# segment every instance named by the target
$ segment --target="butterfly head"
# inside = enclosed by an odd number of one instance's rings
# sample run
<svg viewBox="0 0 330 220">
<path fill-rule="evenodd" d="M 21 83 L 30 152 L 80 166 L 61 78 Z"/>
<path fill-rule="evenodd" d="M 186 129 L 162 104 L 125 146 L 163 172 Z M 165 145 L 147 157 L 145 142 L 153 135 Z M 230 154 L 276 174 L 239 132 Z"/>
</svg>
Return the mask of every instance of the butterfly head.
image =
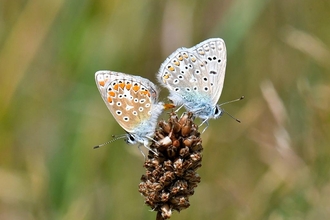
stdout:
<svg viewBox="0 0 330 220">
<path fill-rule="evenodd" d="M 136 137 L 133 136 L 135 135 L 128 133 L 127 134 L 127 138 L 126 136 L 125 140 L 127 144 L 132 144 L 133 145 L 137 143 Z"/>
<path fill-rule="evenodd" d="M 219 105 L 217 105 L 214 107 L 213 116 L 212 118 L 216 119 L 222 116 L 223 112 L 223 111 Z"/>
</svg>

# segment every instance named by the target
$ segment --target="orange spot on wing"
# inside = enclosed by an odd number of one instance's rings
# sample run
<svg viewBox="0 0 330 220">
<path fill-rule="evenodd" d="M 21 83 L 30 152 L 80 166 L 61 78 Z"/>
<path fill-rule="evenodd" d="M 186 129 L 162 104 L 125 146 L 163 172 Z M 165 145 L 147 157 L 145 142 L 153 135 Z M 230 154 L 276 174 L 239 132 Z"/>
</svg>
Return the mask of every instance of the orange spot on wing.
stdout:
<svg viewBox="0 0 330 220">
<path fill-rule="evenodd" d="M 116 83 L 113 87 L 114 90 L 118 90 L 119 85 L 117 84 Z"/>
<path fill-rule="evenodd" d="M 105 85 L 105 81 L 101 80 L 103 81 L 98 81 L 99 85 L 103 87 Z"/>
<path fill-rule="evenodd" d="M 133 88 L 133 89 L 136 93 L 140 88 L 138 85 L 134 85 Z"/>
<path fill-rule="evenodd" d="M 109 95 L 107 98 L 107 101 L 110 103 L 112 103 L 112 99 Z"/>
<path fill-rule="evenodd" d="M 176 69 L 172 66 L 168 66 L 168 68 L 170 71 L 174 71 Z"/>
<path fill-rule="evenodd" d="M 124 89 L 125 85 L 124 83 L 120 83 L 119 86 L 120 88 Z"/>
<path fill-rule="evenodd" d="M 115 92 L 111 91 L 108 92 L 109 96 L 114 97 L 115 97 Z"/>
<path fill-rule="evenodd" d="M 141 91 L 141 94 L 145 95 L 149 95 L 147 94 L 151 95 L 150 94 L 148 90 L 144 90 L 146 91 Z"/>
<path fill-rule="evenodd" d="M 181 62 L 183 59 L 184 58 L 180 55 L 179 54 L 178 58 Z"/>
<path fill-rule="evenodd" d="M 177 66 L 180 66 L 180 63 L 178 61 L 174 61 L 176 62 L 172 62 Z"/>
<path fill-rule="evenodd" d="M 126 89 L 129 90 L 131 89 L 132 85 L 130 84 L 126 84 Z"/>
</svg>

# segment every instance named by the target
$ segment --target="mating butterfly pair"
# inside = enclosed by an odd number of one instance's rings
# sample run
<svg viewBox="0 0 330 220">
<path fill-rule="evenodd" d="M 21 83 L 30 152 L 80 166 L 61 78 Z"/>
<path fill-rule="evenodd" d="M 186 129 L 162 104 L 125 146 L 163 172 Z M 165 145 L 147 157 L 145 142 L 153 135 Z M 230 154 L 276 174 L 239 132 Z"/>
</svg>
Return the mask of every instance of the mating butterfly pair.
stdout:
<svg viewBox="0 0 330 220">
<path fill-rule="evenodd" d="M 180 48 L 170 55 L 161 66 L 157 75 L 159 82 L 170 91 L 169 99 L 177 106 L 184 106 L 186 110 L 191 112 L 205 122 L 212 118 L 219 118 L 223 112 L 217 103 L 222 92 L 225 74 L 226 62 L 226 49 L 224 41 L 219 38 L 215 38 L 206 40 L 191 48 Z M 147 146 L 149 141 L 153 135 L 158 117 L 164 108 L 164 104 L 158 101 L 158 96 L 159 92 L 154 84 L 145 78 L 112 71 L 98 71 L 95 75 L 96 83 L 102 97 L 106 105 L 116 120 L 128 133 L 126 139 L 127 143 L 133 144 L 138 143 L 142 144 L 149 149 Z"/>
</svg>

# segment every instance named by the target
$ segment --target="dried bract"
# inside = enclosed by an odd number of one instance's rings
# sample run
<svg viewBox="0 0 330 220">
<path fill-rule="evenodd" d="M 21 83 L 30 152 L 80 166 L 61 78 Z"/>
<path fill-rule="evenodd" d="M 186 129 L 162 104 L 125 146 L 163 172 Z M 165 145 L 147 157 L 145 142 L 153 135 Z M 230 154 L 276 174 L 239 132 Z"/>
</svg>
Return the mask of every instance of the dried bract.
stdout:
<svg viewBox="0 0 330 220">
<path fill-rule="evenodd" d="M 157 211 L 157 219 L 167 219 L 171 217 L 173 210 L 180 211 L 189 207 L 189 196 L 194 195 L 194 189 L 200 181 L 200 176 L 195 172 L 201 166 L 202 156 L 202 141 L 198 130 L 198 126 L 193 123 L 193 117 L 192 113 L 186 113 L 180 118 L 173 112 L 170 116 L 168 122 L 162 121 L 159 122 L 159 127 L 155 133 L 154 143 L 149 147 L 159 155 L 157 155 L 150 151 L 144 165 L 146 172 L 141 178 L 141 182 L 139 186 L 139 191 L 145 198 L 145 203 L 150 206 L 152 210 Z"/>
</svg>

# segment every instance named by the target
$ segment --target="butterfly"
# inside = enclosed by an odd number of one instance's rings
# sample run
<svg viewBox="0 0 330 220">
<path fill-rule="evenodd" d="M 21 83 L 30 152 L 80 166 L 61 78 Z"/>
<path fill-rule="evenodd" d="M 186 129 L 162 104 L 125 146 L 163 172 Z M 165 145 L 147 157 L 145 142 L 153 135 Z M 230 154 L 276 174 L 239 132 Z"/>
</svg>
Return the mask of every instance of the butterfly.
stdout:
<svg viewBox="0 0 330 220">
<path fill-rule="evenodd" d="M 95 72 L 95 78 L 97 87 L 101 95 L 103 100 L 117 122 L 127 133 L 125 139 L 128 144 L 135 144 L 137 143 L 142 144 L 149 150 L 151 149 L 147 146 L 155 131 L 158 116 L 162 113 L 164 106 L 163 102 L 158 102 L 158 96 L 159 92 L 156 86 L 152 82 L 147 79 L 140 77 L 112 71 L 103 70 Z"/>
<path fill-rule="evenodd" d="M 221 95 L 224 83 L 226 64 L 226 49 L 225 42 L 220 38 L 212 38 L 202 42 L 191 48 L 179 48 L 166 59 L 162 64 L 157 75 L 159 82 L 170 91 L 169 99 L 176 105 L 184 107 L 195 115 L 203 120 L 202 124 L 205 123 L 208 125 L 208 119 L 215 119 L 221 116 L 223 111 L 217 103 Z"/>
</svg>

